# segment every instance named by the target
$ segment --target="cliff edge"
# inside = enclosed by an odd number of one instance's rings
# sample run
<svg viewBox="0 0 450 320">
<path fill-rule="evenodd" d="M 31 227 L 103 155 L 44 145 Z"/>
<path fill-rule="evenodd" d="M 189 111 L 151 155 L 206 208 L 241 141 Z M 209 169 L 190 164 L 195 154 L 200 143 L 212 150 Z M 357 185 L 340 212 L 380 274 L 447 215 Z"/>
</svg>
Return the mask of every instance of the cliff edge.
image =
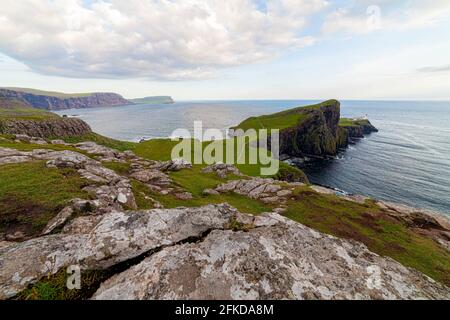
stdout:
<svg viewBox="0 0 450 320">
<path fill-rule="evenodd" d="M 132 103 L 124 98 L 120 95 L 115 93 L 105 93 L 101 92 L 95 93 L 69 94 L 54 92 L 41 91 L 32 89 L 14 88 L 0 88 L 0 98 L 20 101 L 34 108 L 49 110 L 60 110 L 76 108 L 84 108 L 105 107 L 127 105 Z"/>
<path fill-rule="evenodd" d="M 335 156 L 340 148 L 347 147 L 351 138 L 359 138 L 364 135 L 378 130 L 367 120 L 341 119 L 340 114 L 340 102 L 336 100 L 329 100 L 319 104 L 296 108 L 273 114 L 250 118 L 244 121 L 233 129 L 280 129 L 280 154 L 296 157 L 313 156 Z"/>
<path fill-rule="evenodd" d="M 29 136 L 43 138 L 58 137 L 78 136 L 93 132 L 87 123 L 80 119 L 72 118 L 64 118 L 50 112 L 38 109 L 31 108 L 28 104 L 22 101 L 14 99 L 4 99 L 0 97 L 0 134 L 24 134 Z"/>
</svg>

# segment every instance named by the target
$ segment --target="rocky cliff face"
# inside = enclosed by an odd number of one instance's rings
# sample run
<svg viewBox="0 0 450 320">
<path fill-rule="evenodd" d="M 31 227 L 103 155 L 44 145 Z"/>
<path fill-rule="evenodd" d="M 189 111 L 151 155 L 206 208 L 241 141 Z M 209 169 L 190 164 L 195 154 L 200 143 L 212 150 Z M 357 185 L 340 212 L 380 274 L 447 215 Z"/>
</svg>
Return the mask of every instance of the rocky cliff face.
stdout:
<svg viewBox="0 0 450 320">
<path fill-rule="evenodd" d="M 349 142 L 350 138 L 360 138 L 367 134 L 378 130 L 367 121 L 363 124 L 356 124 L 350 127 L 343 127 L 339 125 L 340 117 L 340 102 L 335 100 L 331 100 L 317 106 L 307 107 L 296 110 L 304 115 L 298 125 L 280 131 L 280 153 L 295 157 L 312 156 L 333 156 L 337 154 L 339 148 L 347 147 Z"/>
<path fill-rule="evenodd" d="M 79 136 L 93 131 L 87 123 L 80 119 L 72 118 L 53 118 L 46 120 L 30 120 L 12 119 L 0 120 L 0 133 L 7 134 L 25 134 L 29 136 L 44 138 L 52 137 L 56 137 Z"/>
<path fill-rule="evenodd" d="M 14 99 L 18 101 L 22 101 L 35 108 L 50 110 L 61 110 L 75 108 L 91 108 L 96 107 L 117 106 L 130 104 L 132 103 L 116 93 L 94 93 L 84 96 L 62 97 L 36 94 L 13 90 L 5 89 L 0 89 L 0 97 L 7 99 Z"/>
<path fill-rule="evenodd" d="M 340 115 L 340 103 L 337 101 L 330 101 L 330 103 L 324 105 L 319 108 L 306 108 L 301 111 L 304 115 L 304 119 L 297 126 L 282 130 L 280 133 L 280 153 L 294 156 L 315 155 L 313 156 L 332 155 L 337 154 L 338 144 L 338 126 Z"/>
<path fill-rule="evenodd" d="M 363 138 L 365 134 L 369 134 L 373 132 L 378 132 L 378 128 L 377 130 L 368 120 L 367 122 L 359 125 L 354 126 L 350 126 L 343 128 L 343 129 L 347 130 L 349 138 Z"/>
</svg>

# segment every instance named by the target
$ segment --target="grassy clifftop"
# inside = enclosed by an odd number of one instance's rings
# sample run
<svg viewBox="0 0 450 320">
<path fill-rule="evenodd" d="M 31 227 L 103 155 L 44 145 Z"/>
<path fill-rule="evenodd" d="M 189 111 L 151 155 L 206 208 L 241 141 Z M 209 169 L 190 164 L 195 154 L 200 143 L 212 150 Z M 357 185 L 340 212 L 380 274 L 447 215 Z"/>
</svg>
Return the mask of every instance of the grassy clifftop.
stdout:
<svg viewBox="0 0 450 320">
<path fill-rule="evenodd" d="M 24 102 L 12 99 L 5 99 L 0 96 L 0 122 L 2 118 L 3 119 L 32 120 L 40 120 L 57 119 L 61 117 L 53 113 L 43 110 L 33 108 Z"/>
<path fill-rule="evenodd" d="M 135 145 L 134 152 L 138 155 L 145 158 L 162 161 L 166 161 L 171 159 L 171 152 L 173 147 L 179 143 L 168 139 L 154 139 L 147 141 Z M 274 160 L 279 162 L 279 172 L 271 177 L 283 180 L 292 180 L 307 182 L 308 180 L 306 176 L 302 171 L 283 162 L 282 161 Z M 249 164 L 247 160 L 245 164 L 236 164 L 236 167 L 244 174 L 255 177 L 260 175 L 260 171 L 263 166 L 260 164 Z M 217 146 L 223 148 L 223 154 L 226 159 L 227 155 L 227 151 L 225 145 L 226 141 L 222 141 L 206 141 L 201 144 L 201 152 L 204 152 L 205 149 Z M 236 163 L 241 151 L 247 159 L 251 146 L 248 144 L 245 145 L 245 150 L 237 150 L 237 140 L 243 138 L 235 137 L 235 163 Z M 191 158 L 195 159 L 194 142 L 192 139 L 192 151 Z"/>
<path fill-rule="evenodd" d="M 332 156 L 336 155 L 339 149 L 348 145 L 350 138 L 359 138 L 366 134 L 377 131 L 368 120 L 344 119 L 340 119 L 340 103 L 336 100 L 328 100 L 318 104 L 307 106 L 303 106 L 272 114 L 248 118 L 232 129 L 241 129 L 245 131 L 251 129 L 280 129 L 280 153 L 295 157 L 314 156 Z"/>
<path fill-rule="evenodd" d="M 371 122 L 367 119 L 357 119 L 345 118 L 341 118 L 339 122 L 339 126 L 344 127 L 357 127 L 367 125 L 371 124 L 369 123 Z"/>
<path fill-rule="evenodd" d="M 80 119 L 70 118 L 64 118 L 45 110 L 32 108 L 24 101 L 13 99 L 0 98 L 0 134 L 26 134 L 30 136 L 45 138 L 55 136 L 67 136 L 87 134 L 91 132 L 89 125 Z"/>
<path fill-rule="evenodd" d="M 12 87 L 4 87 L 3 89 L 15 91 L 32 94 L 35 95 L 39 95 L 53 97 L 64 99 L 86 97 L 92 96 L 93 93 L 64 93 L 51 91 L 47 91 L 35 89 L 28 88 Z"/>
<path fill-rule="evenodd" d="M 315 110 L 319 110 L 323 107 L 335 105 L 339 102 L 336 100 L 328 100 L 321 103 L 315 105 L 305 106 L 298 107 L 291 109 L 268 115 L 264 115 L 257 117 L 252 117 L 245 120 L 232 129 L 240 129 L 244 130 L 253 129 L 280 129 L 280 130 L 292 127 L 297 125 L 307 118 L 308 112 Z"/>
<path fill-rule="evenodd" d="M 0 97 L 6 100 L 14 100 L 23 102 L 34 108 L 49 110 L 59 110 L 75 108 L 83 108 L 106 107 L 126 105 L 132 103 L 116 93 L 100 92 L 67 94 L 68 93 L 53 92 L 24 88 L 0 88 Z"/>
</svg>

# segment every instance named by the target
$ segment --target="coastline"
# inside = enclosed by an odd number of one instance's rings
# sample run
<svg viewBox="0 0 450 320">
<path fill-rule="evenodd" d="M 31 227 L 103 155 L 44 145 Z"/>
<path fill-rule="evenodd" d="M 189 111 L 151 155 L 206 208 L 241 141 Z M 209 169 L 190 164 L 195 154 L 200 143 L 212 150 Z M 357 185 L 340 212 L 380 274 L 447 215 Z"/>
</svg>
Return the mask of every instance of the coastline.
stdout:
<svg viewBox="0 0 450 320">
<path fill-rule="evenodd" d="M 368 113 L 373 123 L 383 131 L 367 139 L 361 139 L 347 149 L 345 159 L 339 161 L 339 166 L 331 166 L 327 170 L 327 177 L 317 177 L 321 184 L 337 186 L 344 190 L 355 193 L 368 194 L 377 198 L 383 195 L 384 188 L 396 185 L 386 200 L 403 203 L 414 202 L 416 206 L 450 214 L 445 208 L 450 208 L 450 187 L 445 187 L 445 180 L 450 180 L 450 171 L 444 168 L 450 156 L 448 145 L 448 132 L 445 119 L 439 116 L 448 109 L 448 103 L 421 102 L 375 101 L 357 102 L 343 100 L 342 105 L 343 117 L 354 117 Z M 200 119 L 212 127 L 230 128 L 249 116 L 285 110 L 291 106 L 308 104 L 312 101 L 296 100 L 289 100 L 277 103 L 267 101 L 223 102 L 219 104 L 211 102 L 192 102 L 186 103 L 178 101 L 173 105 L 135 109 L 128 106 L 123 107 L 82 111 L 76 109 L 76 113 L 82 112 L 82 118 L 90 123 L 98 133 L 117 139 L 137 142 L 137 137 L 148 137 L 163 138 L 169 136 L 177 128 L 190 127 L 192 123 L 186 125 L 186 117 Z M 413 161 L 411 166 L 401 167 L 402 156 Z M 382 168 L 385 164 L 390 166 L 385 170 L 399 174 L 394 177 L 385 174 Z M 442 153 L 437 157 L 429 155 L 425 147 Z M 347 173 L 351 170 L 357 173 L 357 180 L 353 182 Z M 368 192 L 368 188 L 354 188 L 355 183 L 369 186 L 373 193 Z M 415 171 L 404 172 L 408 168 L 419 168 Z M 126 123 L 120 120 L 125 116 L 129 117 Z M 343 181 L 332 177 L 343 175 Z M 397 184 L 403 176 L 409 179 Z M 216 117 L 209 117 L 210 112 L 217 113 Z M 425 181 L 415 183 L 414 178 Z M 411 116 L 405 117 L 406 110 Z M 426 181 L 436 181 L 432 185 Z M 365 176 L 358 173 L 366 171 Z M 372 176 L 377 181 L 372 183 Z M 416 119 L 421 119 L 418 124 Z M 356 147 L 356 151 L 351 150 Z"/>
<path fill-rule="evenodd" d="M 29 290 L 34 290 L 47 281 L 55 281 L 56 275 L 48 275 L 36 272 L 24 261 L 36 262 L 51 252 L 67 259 L 79 259 L 80 251 L 67 249 L 64 245 L 67 241 L 82 244 L 98 222 L 106 227 L 113 249 L 124 231 L 140 235 L 143 227 L 145 236 L 160 228 L 146 222 L 152 214 L 168 216 L 183 215 L 180 224 L 175 218 L 176 227 L 163 228 L 165 237 L 173 238 L 173 230 L 186 230 L 188 239 L 194 238 L 195 244 L 212 251 L 215 246 L 210 246 L 208 230 L 214 229 L 210 235 L 221 235 L 219 242 L 233 249 L 234 243 L 229 241 L 228 235 L 239 235 L 241 243 L 256 233 L 256 239 L 270 235 L 271 245 L 278 245 L 282 225 L 296 230 L 283 241 L 283 248 L 294 239 L 300 230 L 306 230 L 313 250 L 317 250 L 330 257 L 331 265 L 336 267 L 335 247 L 344 245 L 340 255 L 355 257 L 359 255 L 357 248 L 365 248 L 363 256 L 372 255 L 381 261 L 368 260 L 373 264 L 385 267 L 388 260 L 394 270 L 409 270 L 423 279 L 433 278 L 439 281 L 426 280 L 423 286 L 439 288 L 443 295 L 448 294 L 448 274 L 437 267 L 446 264 L 450 243 L 445 235 L 450 225 L 447 220 L 403 206 L 380 202 L 363 196 L 337 196 L 334 190 L 304 183 L 280 181 L 243 174 L 233 166 L 215 165 L 199 168 L 182 161 L 164 161 L 154 156 L 162 147 L 154 144 L 155 140 L 129 145 L 103 137 L 101 141 L 106 141 L 120 147 L 121 151 L 80 138 L 79 142 L 50 141 L 31 139 L 31 144 L 22 136 L 0 138 L 10 148 L 0 148 L 0 161 L 6 169 L 42 165 L 41 169 L 32 171 L 44 175 L 46 170 L 64 170 L 75 167 L 92 185 L 82 188 L 97 198 L 89 200 L 74 199 L 66 203 L 67 207 L 46 225 L 42 234 L 36 238 L 20 239 L 17 233 L 4 235 L 6 241 L 0 241 L 0 246 L 9 270 L 40 281 L 27 289 L 27 283 L 16 285 L 10 272 L 3 274 L 7 297 L 13 297 L 17 292 L 23 298 Z M 93 291 L 84 294 L 81 298 L 104 297 L 104 290 L 117 276 L 108 279 L 101 278 Z M 348 272 L 355 269 L 344 260 L 345 275 L 329 274 L 344 283 L 354 283 L 355 276 Z M 153 239 L 128 236 L 131 248 L 153 245 Z M 108 256 L 98 261 L 94 258 L 89 268 L 94 268 L 104 262 L 115 265 L 122 260 L 116 256 Z M 94 233 L 92 254 L 96 255 L 97 243 L 103 243 L 103 235 Z M 112 222 L 118 214 L 129 220 L 125 228 Z M 257 252 L 248 259 L 262 259 L 260 265 L 272 264 Z M 415 276 L 402 272 L 406 283 L 416 283 Z M 330 241 L 324 249 L 317 242 L 319 236 Z M 125 249 L 118 252 L 125 257 L 138 254 Z M 86 212 L 69 220 L 67 212 Z M 171 251 L 181 244 L 175 242 L 161 252 Z M 298 249 L 295 245 L 293 260 L 298 261 Z M 124 275 L 134 272 L 134 266 L 123 271 Z M 423 252 L 433 252 L 433 259 L 425 257 Z M 47 250 L 50 239 L 57 239 L 51 248 Z M 16 262 L 25 263 L 18 271 Z M 155 241 L 162 241 L 158 230 Z M 135 285 L 139 287 L 141 282 L 137 276 Z M 318 280 L 318 286 L 330 286 Z M 361 261 L 362 271 L 368 262 Z M 12 185 L 19 177 L 14 174 Z M 36 160 L 49 160 L 40 164 Z M 223 221 L 216 225 L 217 217 Z M 442 296 L 434 293 L 430 298 Z M 86 139 L 100 138 L 92 135 Z M 157 253 L 147 259 L 157 258 Z M 384 288 L 380 294 L 388 293 Z M 109 297 L 119 297 L 114 293 Z M 184 245 L 195 245 L 190 242 Z"/>
</svg>

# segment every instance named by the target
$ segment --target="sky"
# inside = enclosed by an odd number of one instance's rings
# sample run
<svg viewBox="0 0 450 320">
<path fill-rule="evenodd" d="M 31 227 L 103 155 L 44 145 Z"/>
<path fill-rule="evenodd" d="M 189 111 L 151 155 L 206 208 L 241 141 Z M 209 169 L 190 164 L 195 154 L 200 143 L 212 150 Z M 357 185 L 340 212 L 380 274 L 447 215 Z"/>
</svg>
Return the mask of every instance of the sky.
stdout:
<svg viewBox="0 0 450 320">
<path fill-rule="evenodd" d="M 170 95 L 177 100 L 294 99 L 435 100 L 450 100 L 450 0 L 184 0 L 20 0 L 3 0 L 0 15 L 0 86 L 33 88 L 71 93 L 80 92 L 116 92 L 128 98 L 156 95 Z"/>
</svg>

